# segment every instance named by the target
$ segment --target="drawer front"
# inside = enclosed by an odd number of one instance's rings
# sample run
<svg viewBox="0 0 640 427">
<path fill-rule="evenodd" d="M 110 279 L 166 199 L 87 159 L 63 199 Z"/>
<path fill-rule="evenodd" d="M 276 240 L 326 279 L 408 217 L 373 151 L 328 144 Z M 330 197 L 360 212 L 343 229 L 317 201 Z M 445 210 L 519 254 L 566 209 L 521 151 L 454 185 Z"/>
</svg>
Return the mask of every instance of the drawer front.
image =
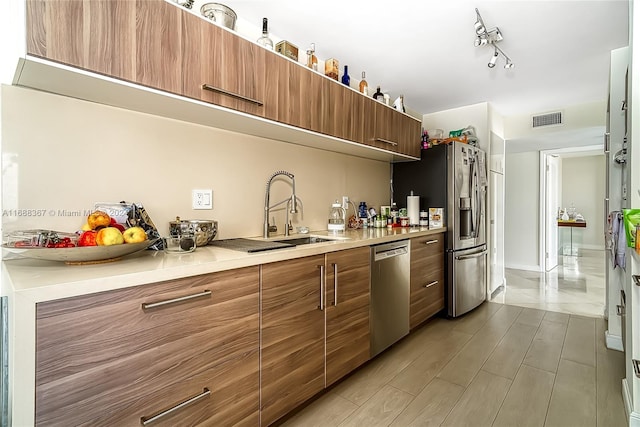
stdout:
<svg viewBox="0 0 640 427">
<path fill-rule="evenodd" d="M 410 327 L 413 329 L 429 318 L 445 308 L 445 294 L 444 271 L 442 268 L 435 270 L 431 270 L 417 279 L 411 281 L 410 308 Z"/>
<path fill-rule="evenodd" d="M 411 263 L 410 286 L 411 291 L 410 298 L 410 327 L 414 328 L 443 309 L 445 305 L 444 260 L 444 233 L 411 239 Z"/>
<path fill-rule="evenodd" d="M 424 263 L 424 259 L 435 255 L 444 254 L 444 243 L 445 237 L 443 233 L 434 235 L 426 236 L 411 239 L 411 254 L 412 268 L 414 264 L 420 264 Z"/>
<path fill-rule="evenodd" d="M 36 425 L 140 425 L 141 419 L 156 415 L 192 398 L 193 403 L 160 418 L 154 425 L 189 425 L 207 424 L 217 420 L 232 424 L 257 420 L 259 408 L 259 292 L 258 267 L 253 267 L 46 303 L 37 304 L 36 381 Z M 160 303 L 145 309 L 142 305 Z"/>
</svg>

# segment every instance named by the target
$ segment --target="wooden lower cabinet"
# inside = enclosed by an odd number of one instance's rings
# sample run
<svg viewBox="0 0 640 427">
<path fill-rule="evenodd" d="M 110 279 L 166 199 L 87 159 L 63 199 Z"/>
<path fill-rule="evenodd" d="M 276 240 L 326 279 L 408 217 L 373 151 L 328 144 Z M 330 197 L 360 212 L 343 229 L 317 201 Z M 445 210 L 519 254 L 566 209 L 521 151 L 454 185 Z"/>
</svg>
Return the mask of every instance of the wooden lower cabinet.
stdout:
<svg viewBox="0 0 640 427">
<path fill-rule="evenodd" d="M 369 246 L 298 259 L 262 265 L 262 281 L 261 408 L 261 423 L 264 427 L 273 423 L 322 390 L 369 360 L 369 305 L 370 297 Z"/>
<path fill-rule="evenodd" d="M 323 389 L 324 385 L 324 320 L 326 303 L 323 296 L 323 281 L 324 255 L 314 256 L 262 265 L 261 304 L 261 424 L 265 426 L 272 423 Z"/>
<path fill-rule="evenodd" d="M 160 415 L 153 426 L 259 425 L 259 267 L 239 269 L 37 304 L 36 311 L 36 425 L 57 426 L 83 425 L 98 426 L 140 426 L 144 420 Z M 172 412 L 167 411 L 192 398 L 192 403 Z"/>
<path fill-rule="evenodd" d="M 413 329 L 445 308 L 444 258 L 444 233 L 421 237 L 411 239 L 410 264 L 410 328 Z"/>
<path fill-rule="evenodd" d="M 370 299 L 370 250 L 369 246 L 326 254 L 326 299 L 327 303 L 326 316 L 326 387 L 331 385 L 370 359 L 370 328 L 369 321 Z"/>
</svg>

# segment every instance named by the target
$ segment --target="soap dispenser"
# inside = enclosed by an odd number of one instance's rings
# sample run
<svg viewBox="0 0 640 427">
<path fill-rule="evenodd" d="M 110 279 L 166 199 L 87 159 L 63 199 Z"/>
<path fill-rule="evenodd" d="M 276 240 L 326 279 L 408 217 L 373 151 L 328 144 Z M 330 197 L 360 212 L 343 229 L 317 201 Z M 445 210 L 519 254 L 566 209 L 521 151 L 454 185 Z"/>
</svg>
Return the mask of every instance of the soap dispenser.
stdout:
<svg viewBox="0 0 640 427">
<path fill-rule="evenodd" d="M 337 232 L 345 232 L 345 211 L 342 207 L 341 203 L 337 199 L 332 205 L 329 215 L 328 222 L 328 231 Z"/>
</svg>

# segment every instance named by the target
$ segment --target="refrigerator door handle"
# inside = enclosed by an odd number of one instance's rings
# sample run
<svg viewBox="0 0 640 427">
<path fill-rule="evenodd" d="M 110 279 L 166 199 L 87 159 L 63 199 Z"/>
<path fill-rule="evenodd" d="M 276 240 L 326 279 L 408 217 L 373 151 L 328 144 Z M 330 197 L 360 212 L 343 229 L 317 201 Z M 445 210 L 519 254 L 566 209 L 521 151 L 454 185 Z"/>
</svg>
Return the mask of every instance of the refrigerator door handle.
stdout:
<svg viewBox="0 0 640 427">
<path fill-rule="evenodd" d="M 488 252 L 485 250 L 483 250 L 483 251 L 472 254 L 466 255 L 456 256 L 455 259 L 458 260 L 463 260 L 467 259 L 476 258 L 484 255 Z"/>
</svg>

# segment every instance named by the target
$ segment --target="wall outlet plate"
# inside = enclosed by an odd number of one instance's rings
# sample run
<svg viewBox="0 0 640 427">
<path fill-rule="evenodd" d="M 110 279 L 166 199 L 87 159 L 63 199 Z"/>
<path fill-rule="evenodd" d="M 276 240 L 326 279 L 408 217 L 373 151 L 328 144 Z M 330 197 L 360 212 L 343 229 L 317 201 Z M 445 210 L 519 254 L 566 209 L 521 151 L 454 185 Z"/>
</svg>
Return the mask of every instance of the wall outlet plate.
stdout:
<svg viewBox="0 0 640 427">
<path fill-rule="evenodd" d="M 211 189 L 193 189 L 192 192 L 192 208 L 200 210 L 209 209 L 213 209 L 213 197 Z"/>
</svg>

